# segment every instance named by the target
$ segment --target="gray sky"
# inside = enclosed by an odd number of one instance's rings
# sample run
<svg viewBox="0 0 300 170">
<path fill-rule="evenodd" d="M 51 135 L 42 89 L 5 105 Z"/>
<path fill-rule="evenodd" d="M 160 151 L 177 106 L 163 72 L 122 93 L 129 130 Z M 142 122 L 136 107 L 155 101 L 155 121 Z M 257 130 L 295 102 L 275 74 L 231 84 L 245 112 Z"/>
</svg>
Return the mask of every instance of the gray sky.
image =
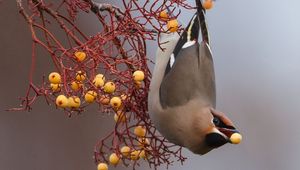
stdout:
<svg viewBox="0 0 300 170">
<path fill-rule="evenodd" d="M 299 158 L 300 148 L 300 125 L 298 121 L 300 117 L 300 21 L 300 0 L 218 0 L 212 10 L 207 12 L 207 20 L 211 38 L 211 45 L 214 57 L 217 86 L 217 108 L 226 113 L 234 122 L 243 135 L 244 139 L 240 145 L 232 145 L 228 144 L 203 156 L 193 155 L 188 151 L 184 152 L 189 158 L 182 167 L 180 163 L 176 163 L 168 169 L 173 170 L 186 169 L 215 170 L 219 169 L 226 170 L 298 170 L 300 166 Z M 92 157 L 93 147 L 96 141 L 110 126 L 104 123 L 112 121 L 112 117 L 104 117 L 99 113 L 91 112 L 69 119 L 59 110 L 54 110 L 52 106 L 48 106 L 42 101 L 36 104 L 33 111 L 29 113 L 15 112 L 6 112 L 2 110 L 18 105 L 17 96 L 22 96 L 25 91 L 31 51 L 29 32 L 23 20 L 17 12 L 15 1 L 3 1 L 0 5 L 0 20 L 2 24 L 0 35 L 0 48 L 2 55 L 0 77 L 4 79 L 1 81 L 0 116 L 0 169 L 7 170 L 23 169 L 28 170 L 63 170 L 72 170 L 95 169 Z M 184 10 L 181 17 L 181 21 L 188 21 L 194 12 Z M 39 60 L 39 66 L 38 70 L 51 69 L 51 66 L 47 66 L 47 60 Z M 149 45 L 148 51 L 156 51 L 155 43 Z M 148 56 L 154 56 L 150 52 Z M 138 169 L 150 169 L 147 167 Z M 91 32 L 96 28 L 91 28 Z"/>
<path fill-rule="evenodd" d="M 298 122 L 300 111 L 299 107 L 300 101 L 300 47 L 300 9 L 299 11 L 300 1 L 294 0 L 285 1 L 277 0 L 267 0 L 263 1 L 257 0 L 219 0 L 214 9 L 207 14 L 208 25 L 211 37 L 215 64 L 217 87 L 217 108 L 228 114 L 243 134 L 244 140 L 239 146 L 227 145 L 202 157 L 191 154 L 190 159 L 185 165 L 185 169 L 203 169 L 195 167 L 202 167 L 206 170 L 220 169 L 233 170 L 265 170 L 269 169 L 276 170 L 292 170 L 299 169 L 300 165 L 299 160 L 300 126 Z"/>
</svg>

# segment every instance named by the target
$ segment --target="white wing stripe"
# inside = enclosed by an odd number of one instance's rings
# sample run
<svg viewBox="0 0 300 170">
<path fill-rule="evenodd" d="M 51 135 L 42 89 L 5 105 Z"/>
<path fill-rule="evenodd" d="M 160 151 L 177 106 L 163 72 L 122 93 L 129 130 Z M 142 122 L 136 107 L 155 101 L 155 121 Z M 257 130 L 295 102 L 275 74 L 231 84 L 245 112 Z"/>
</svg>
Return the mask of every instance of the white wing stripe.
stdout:
<svg viewBox="0 0 300 170">
<path fill-rule="evenodd" d="M 182 49 L 189 47 L 195 44 L 196 43 L 195 39 L 194 41 L 189 41 L 185 43 L 182 47 Z"/>
<path fill-rule="evenodd" d="M 170 65 L 171 69 L 173 65 L 175 61 L 175 59 L 174 54 L 172 52 L 170 59 Z"/>
</svg>

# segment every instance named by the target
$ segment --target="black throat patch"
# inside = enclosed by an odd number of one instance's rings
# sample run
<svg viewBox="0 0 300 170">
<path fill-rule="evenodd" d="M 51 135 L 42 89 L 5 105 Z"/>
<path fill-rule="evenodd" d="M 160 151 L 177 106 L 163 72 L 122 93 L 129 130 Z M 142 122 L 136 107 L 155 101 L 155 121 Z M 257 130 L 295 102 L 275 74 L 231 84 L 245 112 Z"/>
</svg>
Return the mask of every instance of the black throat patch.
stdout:
<svg viewBox="0 0 300 170">
<path fill-rule="evenodd" d="M 207 145 L 208 146 L 214 148 L 220 147 L 221 146 L 227 143 L 229 141 L 226 139 L 221 135 L 217 133 L 209 133 L 211 134 L 207 134 L 205 140 L 205 141 Z"/>
</svg>

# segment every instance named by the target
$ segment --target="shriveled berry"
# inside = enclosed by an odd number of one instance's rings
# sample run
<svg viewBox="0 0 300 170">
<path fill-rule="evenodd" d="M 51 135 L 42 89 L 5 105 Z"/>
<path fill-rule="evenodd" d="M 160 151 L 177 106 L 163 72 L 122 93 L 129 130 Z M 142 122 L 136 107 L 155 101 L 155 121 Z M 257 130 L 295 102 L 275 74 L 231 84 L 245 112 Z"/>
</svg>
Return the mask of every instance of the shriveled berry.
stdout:
<svg viewBox="0 0 300 170">
<path fill-rule="evenodd" d="M 52 83 L 51 82 L 50 87 L 53 92 L 57 92 L 61 90 L 61 84 L 54 84 Z"/>
<path fill-rule="evenodd" d="M 75 57 L 77 60 L 78 61 L 83 62 L 81 61 L 85 60 L 86 56 L 86 53 L 81 51 L 78 51 L 74 53 Z"/>
<path fill-rule="evenodd" d="M 77 71 L 76 73 L 76 77 L 75 77 L 77 81 L 84 81 L 86 78 L 86 73 L 82 71 Z"/>
</svg>

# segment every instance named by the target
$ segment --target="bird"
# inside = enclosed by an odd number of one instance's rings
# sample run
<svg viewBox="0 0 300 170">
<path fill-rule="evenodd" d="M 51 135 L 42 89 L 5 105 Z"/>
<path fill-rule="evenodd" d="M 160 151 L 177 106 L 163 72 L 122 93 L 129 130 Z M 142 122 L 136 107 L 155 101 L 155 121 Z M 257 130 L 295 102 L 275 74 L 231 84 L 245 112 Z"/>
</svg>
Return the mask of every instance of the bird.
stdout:
<svg viewBox="0 0 300 170">
<path fill-rule="evenodd" d="M 175 144 L 186 148 L 196 154 L 203 155 L 214 149 L 219 147 L 227 143 L 237 144 L 241 142 L 242 137 L 239 131 L 235 127 L 232 121 L 222 112 L 216 110 L 216 92 L 214 66 L 207 28 L 205 18 L 205 9 L 203 9 L 201 0 L 196 0 L 197 10 L 181 35 L 174 33 L 162 33 L 160 39 L 162 43 L 156 54 L 155 64 L 149 89 L 148 102 L 148 109 L 151 121 L 161 134 L 169 141 Z M 199 44 L 199 33 L 201 29 L 202 40 Z"/>
</svg>

